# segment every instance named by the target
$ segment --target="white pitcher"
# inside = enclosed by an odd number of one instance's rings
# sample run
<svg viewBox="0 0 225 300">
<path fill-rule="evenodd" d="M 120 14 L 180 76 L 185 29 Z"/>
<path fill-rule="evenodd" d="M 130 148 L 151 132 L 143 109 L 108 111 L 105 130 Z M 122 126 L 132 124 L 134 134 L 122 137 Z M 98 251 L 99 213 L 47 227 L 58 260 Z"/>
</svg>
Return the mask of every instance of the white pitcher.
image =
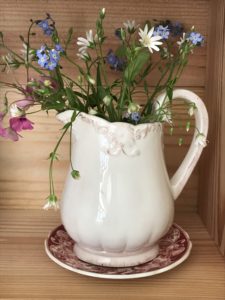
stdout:
<svg viewBox="0 0 225 300">
<path fill-rule="evenodd" d="M 169 179 L 164 159 L 163 146 L 163 127 L 161 123 L 152 123 L 135 125 L 119 122 L 111 123 L 101 118 L 83 113 L 79 114 L 73 125 L 72 158 L 73 164 L 80 172 L 80 180 L 73 180 L 69 170 L 61 202 L 61 216 L 63 224 L 69 234 L 76 242 L 74 251 L 80 259 L 97 265 L 118 267 L 139 265 L 156 257 L 158 253 L 158 241 L 169 229 L 173 222 L 174 214 L 174 201 L 179 195 L 198 161 L 204 145 L 198 137 L 199 131 L 206 138 L 208 129 L 208 116 L 205 106 L 200 98 L 192 92 L 182 89 L 175 89 L 172 97 L 195 103 L 196 107 L 195 113 L 197 130 L 195 132 L 191 146 L 184 160 L 173 177 Z M 66 111 L 56 116 L 64 123 L 70 122 L 73 111 Z M 161 94 L 156 101 L 162 106 L 166 94 Z"/>
</svg>

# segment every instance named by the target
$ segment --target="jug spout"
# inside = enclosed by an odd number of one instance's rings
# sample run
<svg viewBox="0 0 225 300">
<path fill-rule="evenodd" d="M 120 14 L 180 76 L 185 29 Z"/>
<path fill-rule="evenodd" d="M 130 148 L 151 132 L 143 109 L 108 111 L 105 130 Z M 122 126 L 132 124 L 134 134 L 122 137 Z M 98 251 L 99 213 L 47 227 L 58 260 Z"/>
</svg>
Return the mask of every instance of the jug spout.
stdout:
<svg viewBox="0 0 225 300">
<path fill-rule="evenodd" d="M 69 110 L 65 111 L 56 115 L 57 119 L 63 123 L 65 124 L 71 121 L 71 118 L 74 112 L 73 110 Z"/>
</svg>

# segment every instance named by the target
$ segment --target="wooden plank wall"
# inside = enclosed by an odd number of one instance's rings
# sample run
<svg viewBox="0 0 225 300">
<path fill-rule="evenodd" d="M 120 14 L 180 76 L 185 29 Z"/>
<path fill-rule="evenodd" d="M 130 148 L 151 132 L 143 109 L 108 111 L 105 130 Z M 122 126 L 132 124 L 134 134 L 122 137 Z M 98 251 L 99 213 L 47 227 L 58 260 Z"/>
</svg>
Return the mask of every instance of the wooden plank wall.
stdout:
<svg viewBox="0 0 225 300">
<path fill-rule="evenodd" d="M 206 101 L 209 113 L 209 119 L 210 123 L 209 130 L 209 144 L 205 152 L 200 169 L 199 200 L 199 212 L 202 219 L 212 237 L 220 248 L 222 254 L 225 254 L 225 168 L 225 137 L 224 133 L 225 123 L 225 54 L 225 1 L 221 0 L 211 1 L 211 13 L 209 39 L 206 87 Z"/>
<path fill-rule="evenodd" d="M 75 31 L 73 46 L 70 50 L 71 57 L 76 57 L 75 41 L 78 36 L 83 36 L 85 31 L 94 27 L 95 21 L 99 8 L 105 7 L 107 12 L 105 26 L 107 36 L 111 37 L 108 47 L 112 48 L 116 46 L 117 41 L 113 36 L 113 31 L 120 26 L 124 20 L 134 19 L 140 24 L 147 19 L 170 19 L 174 21 L 180 20 L 188 29 L 194 24 L 197 30 L 204 34 L 207 40 L 209 13 L 209 0 L 190 0 L 186 1 L 174 0 L 157 0 L 123 1 L 119 0 L 111 1 L 87 1 L 57 0 L 53 1 L 39 0 L 32 1 L 26 0 L 10 0 L 6 1 L 0 0 L 0 30 L 5 33 L 6 42 L 18 52 L 22 48 L 18 37 L 21 32 L 25 34 L 30 18 L 36 19 L 43 18 L 46 12 L 51 13 L 57 23 L 61 36 L 65 36 L 68 28 L 74 25 Z M 9 141 L 0 141 L 0 208 L 39 208 L 45 203 L 45 198 L 48 194 L 48 162 L 46 158 L 53 148 L 59 134 L 60 125 L 52 115 L 48 117 L 43 113 L 31 117 L 35 124 L 35 131 L 24 133 L 24 138 L 15 144 Z M 191 58 L 189 64 L 178 85 L 196 92 L 200 97 L 205 98 L 206 58 L 207 48 L 207 41 L 205 46 L 197 49 Z M 187 135 L 184 145 L 180 147 L 176 144 L 181 132 L 178 128 L 171 138 L 165 129 L 166 139 L 166 157 L 169 173 L 174 173 L 188 149 L 191 137 Z M 199 168 L 197 167 L 180 197 L 177 201 L 177 209 L 185 211 L 195 211 L 197 207 L 199 174 Z M 55 167 L 55 178 L 58 194 L 62 189 L 68 163 L 67 157 L 68 151 L 68 138 L 61 145 L 60 160 Z M 33 42 L 34 47 L 38 47 L 43 37 L 40 30 Z M 67 65 L 64 72 L 76 76 L 73 69 Z M 19 70 L 17 78 L 23 80 L 24 73 Z M 148 85 L 155 85 L 154 75 Z M 0 74 L 1 80 L 6 80 L 5 75 Z M 11 94 L 11 99 L 15 99 L 16 95 Z M 142 102 L 143 98 L 138 100 Z"/>
</svg>

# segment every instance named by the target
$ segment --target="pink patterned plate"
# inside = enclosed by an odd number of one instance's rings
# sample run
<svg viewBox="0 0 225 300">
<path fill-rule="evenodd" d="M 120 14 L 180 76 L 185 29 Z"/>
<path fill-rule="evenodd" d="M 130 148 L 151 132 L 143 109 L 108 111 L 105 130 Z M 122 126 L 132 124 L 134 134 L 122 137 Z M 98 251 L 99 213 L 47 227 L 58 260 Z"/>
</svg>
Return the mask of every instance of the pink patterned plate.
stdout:
<svg viewBox="0 0 225 300">
<path fill-rule="evenodd" d="M 159 246 L 160 248 L 158 256 L 154 259 L 146 263 L 132 267 L 118 267 L 120 268 L 98 266 L 79 260 L 73 252 L 74 242 L 67 233 L 63 225 L 60 225 L 51 232 L 45 242 L 45 249 L 48 256 L 57 264 L 71 271 L 88 276 L 111 279 L 130 279 L 150 276 L 165 272 L 174 268 L 186 260 L 190 253 L 192 246 L 189 236 L 181 227 L 174 223 L 168 232 L 159 242 Z"/>
</svg>

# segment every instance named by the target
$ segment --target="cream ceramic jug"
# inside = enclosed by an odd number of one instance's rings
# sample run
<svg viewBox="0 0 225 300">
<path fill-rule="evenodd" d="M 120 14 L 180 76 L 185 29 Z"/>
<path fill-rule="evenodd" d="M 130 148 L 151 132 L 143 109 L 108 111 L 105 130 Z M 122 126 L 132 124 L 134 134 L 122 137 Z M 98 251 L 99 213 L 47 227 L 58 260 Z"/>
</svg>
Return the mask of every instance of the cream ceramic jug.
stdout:
<svg viewBox="0 0 225 300">
<path fill-rule="evenodd" d="M 195 103 L 197 109 L 195 110 L 196 130 L 189 150 L 184 160 L 172 178 L 169 179 L 164 159 L 163 146 L 163 132 L 161 123 L 151 123 L 135 125 L 119 122 L 111 123 L 101 118 L 83 113 L 79 114 L 72 127 L 73 137 L 72 161 L 74 165 L 80 172 L 80 180 L 74 180 L 71 176 L 69 171 L 66 181 L 61 201 L 61 216 L 63 224 L 69 234 L 76 242 L 74 251 L 80 259 L 97 265 L 118 267 L 139 265 L 156 257 L 158 253 L 158 241 L 169 229 L 173 222 L 174 212 L 174 201 L 179 195 L 198 161 L 204 145 L 202 137 L 206 138 L 208 129 L 208 116 L 205 106 L 200 98 L 192 92 L 182 89 L 175 89 L 172 97 Z M 64 123 L 70 122 L 73 111 L 66 111 L 56 116 Z M 161 94 L 157 100 L 158 105 L 162 105 L 166 94 Z"/>
</svg>

